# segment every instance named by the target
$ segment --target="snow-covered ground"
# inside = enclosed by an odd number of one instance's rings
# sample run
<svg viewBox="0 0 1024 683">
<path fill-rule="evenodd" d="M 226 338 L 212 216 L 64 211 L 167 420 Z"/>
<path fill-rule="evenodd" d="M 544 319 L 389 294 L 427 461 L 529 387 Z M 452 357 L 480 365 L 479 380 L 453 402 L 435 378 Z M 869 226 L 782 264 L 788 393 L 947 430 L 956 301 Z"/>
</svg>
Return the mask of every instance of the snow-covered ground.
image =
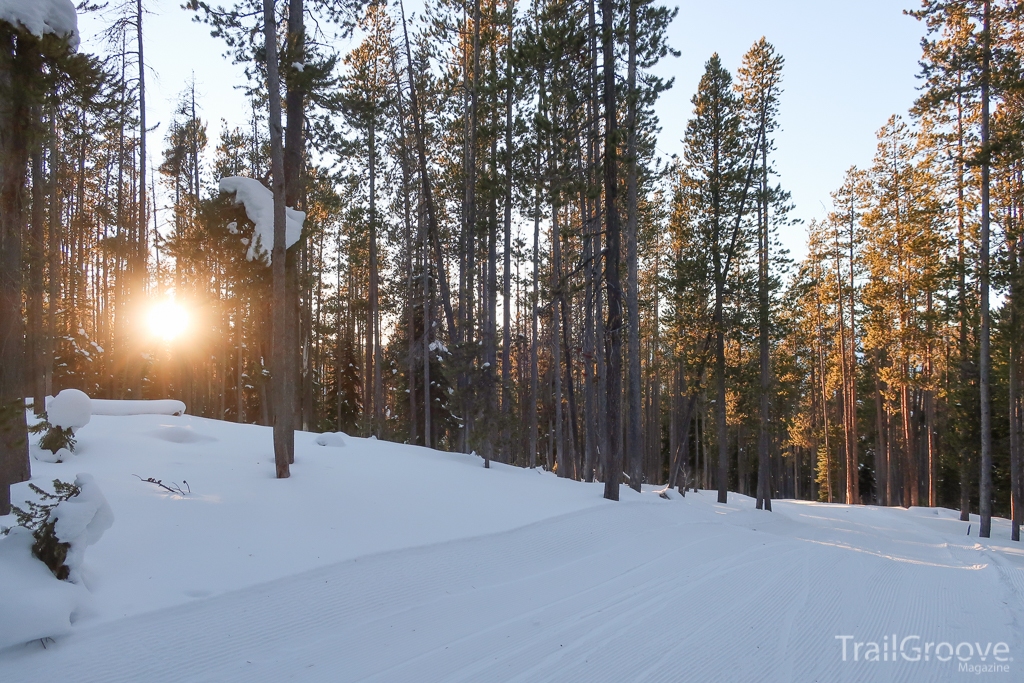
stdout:
<svg viewBox="0 0 1024 683">
<path fill-rule="evenodd" d="M 315 434 L 299 433 L 291 479 L 275 480 L 270 429 L 183 416 L 143 415 L 122 417 L 96 415 L 78 433 L 77 453 L 66 463 L 33 462 L 34 483 L 46 487 L 54 477 L 71 482 L 79 471 L 93 474 L 114 513 L 114 525 L 86 553 L 82 575 L 91 597 L 68 636 L 0 649 L 0 681 L 631 681 L 952 681 L 994 664 L 996 680 L 1019 681 L 1024 663 L 1024 547 L 1010 542 L 1007 522 L 995 519 L 992 540 L 983 540 L 950 510 L 890 509 L 776 501 L 774 513 L 757 512 L 751 499 L 732 494 L 728 505 L 718 505 L 712 491 L 661 499 L 652 488 L 639 495 L 624 487 L 619 504 L 602 500 L 601 485 L 560 480 L 549 474 L 495 464 L 485 471 L 479 458 L 356 438 L 320 439 L 340 446 L 317 446 Z M 142 480 L 151 477 L 192 492 L 179 496 Z M 24 483 L 13 489 L 16 501 L 29 495 Z M 891 658 L 893 640 L 901 657 Z"/>
</svg>

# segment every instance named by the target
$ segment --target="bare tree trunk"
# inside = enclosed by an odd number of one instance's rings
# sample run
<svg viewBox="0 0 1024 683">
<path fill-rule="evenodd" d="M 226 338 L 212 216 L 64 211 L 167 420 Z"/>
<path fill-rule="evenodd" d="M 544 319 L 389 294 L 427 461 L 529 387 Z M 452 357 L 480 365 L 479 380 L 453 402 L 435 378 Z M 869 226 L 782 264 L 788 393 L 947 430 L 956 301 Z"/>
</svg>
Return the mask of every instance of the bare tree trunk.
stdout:
<svg viewBox="0 0 1024 683">
<path fill-rule="evenodd" d="M 766 122 L 762 119 L 760 139 L 761 167 L 758 214 L 758 235 L 759 241 L 758 256 L 759 344 L 760 392 L 759 399 L 760 421 L 758 429 L 758 476 L 756 508 L 771 511 L 771 498 L 768 425 L 770 418 L 770 358 L 769 325 L 770 306 L 769 293 L 769 221 L 767 145 L 764 127 Z"/>
<path fill-rule="evenodd" d="M 855 192 L 852 186 L 850 192 L 849 237 L 849 251 L 848 255 L 850 296 L 849 307 L 850 319 L 849 382 L 847 393 L 848 428 L 846 436 L 847 440 L 848 476 L 848 502 L 860 503 L 859 463 L 859 455 L 857 443 L 857 433 L 858 429 L 856 392 L 857 370 L 856 341 L 856 301 L 854 252 L 855 236 Z"/>
<path fill-rule="evenodd" d="M 957 94 L 957 172 L 956 176 L 957 196 L 957 234 L 958 316 L 958 343 L 961 392 L 965 391 L 969 381 L 968 326 L 968 316 L 966 272 L 965 168 L 965 156 L 964 103 L 962 94 Z M 959 452 L 960 506 L 960 521 L 969 521 L 970 507 L 970 454 L 965 445 L 961 443 Z"/>
<path fill-rule="evenodd" d="M 1011 217 L 1006 231 L 1011 235 L 1008 241 L 1008 247 L 1010 267 L 1010 292 L 1009 305 L 1010 317 L 1009 352 L 1008 356 L 1009 370 L 1009 411 L 1011 509 L 1011 540 L 1019 543 L 1022 515 L 1022 483 L 1022 418 L 1020 364 L 1021 360 L 1020 334 L 1021 280 L 1024 263 L 1024 253 L 1020 231 L 1019 205 L 1015 200 L 1011 207 Z M 1019 167 L 1013 174 L 1015 184 L 1019 187 L 1021 178 Z"/>
<path fill-rule="evenodd" d="M 529 415 L 529 460 L 531 469 L 536 467 L 538 431 L 539 365 L 538 353 L 539 283 L 539 244 L 540 222 L 539 152 L 535 169 L 536 177 L 534 214 L 534 227 L 532 263 L 532 305 L 531 328 L 530 365 L 530 384 L 528 409 Z"/>
<path fill-rule="evenodd" d="M 982 32 L 983 46 L 983 58 L 981 90 L 981 198 L 980 271 L 980 312 L 981 316 L 979 377 L 980 395 L 981 428 L 980 525 L 979 537 L 989 538 L 991 534 L 992 494 L 992 452 L 990 366 L 991 362 L 990 341 L 990 171 L 989 129 L 990 29 L 990 0 L 985 0 Z"/>
<path fill-rule="evenodd" d="M 0 515 L 10 513 L 10 485 L 30 478 L 30 471 L 22 369 L 24 365 L 24 326 L 22 312 L 22 277 L 21 264 L 22 236 L 24 228 L 23 194 L 29 157 L 28 141 L 32 110 L 27 101 L 28 79 L 41 68 L 40 60 L 31 47 L 31 41 L 18 37 L 15 51 L 15 34 L 10 24 L 0 23 Z"/>
<path fill-rule="evenodd" d="M 291 421 L 289 428 L 294 432 L 301 410 L 301 348 L 299 283 L 300 275 L 300 259 L 306 243 L 304 234 L 299 242 L 285 250 L 285 331 L 281 338 L 285 346 L 286 362 L 283 390 L 292 406 L 287 418 Z M 286 206 L 297 207 L 303 195 L 301 177 L 304 154 L 304 132 L 305 116 L 304 105 L 305 91 L 300 78 L 295 79 L 294 75 L 286 80 L 286 122 L 283 153 L 284 199 Z M 288 57 L 292 64 L 305 62 L 305 42 L 303 0 L 289 0 L 289 6 L 286 39 Z M 294 463 L 294 439 L 288 439 L 289 463 Z"/>
<path fill-rule="evenodd" d="M 60 198 L 59 183 L 61 163 L 60 150 L 56 124 L 57 112 L 55 100 L 50 106 L 50 148 L 49 152 L 50 164 L 50 207 L 48 245 L 49 289 L 48 294 L 46 330 L 44 346 L 44 395 L 53 395 L 53 377 L 55 346 L 55 340 L 57 336 L 57 322 L 56 315 L 60 293 L 61 280 L 60 276 L 61 236 L 60 224 L 62 209 Z"/>
<path fill-rule="evenodd" d="M 554 423 L 558 476 L 561 478 L 570 477 L 570 469 L 566 456 L 566 446 L 563 427 L 564 422 L 563 411 L 561 343 L 561 323 L 558 308 L 561 292 L 561 242 L 559 222 L 559 208 L 556 197 L 557 189 L 553 188 L 552 193 L 551 221 L 552 227 L 551 241 L 552 247 L 552 263 L 550 283 L 552 297 L 550 302 L 551 320 L 551 344 L 555 418 Z M 557 169 L 552 169 L 552 177 L 557 175 Z"/>
<path fill-rule="evenodd" d="M 37 415 L 45 411 L 45 392 L 43 326 L 43 273 L 45 262 L 44 245 L 45 241 L 44 209 L 46 184 L 43 177 L 42 146 L 40 139 L 36 144 L 31 154 L 32 189 L 31 232 L 29 236 L 29 290 L 27 299 L 28 309 L 28 353 L 27 364 L 31 381 L 27 388 L 32 392 L 33 402 L 33 412 Z M 40 119 L 38 108 L 34 118 Z"/>
<path fill-rule="evenodd" d="M 841 396 L 843 411 L 842 417 L 844 436 L 843 448 L 844 454 L 845 485 L 843 502 L 853 504 L 853 489 L 852 454 L 849 447 L 852 441 L 851 435 L 849 396 L 850 370 L 848 366 L 846 326 L 845 317 L 845 298 L 843 294 L 843 281 L 841 275 L 841 261 L 838 231 L 838 226 L 835 226 L 835 255 L 837 316 L 839 325 L 840 359 L 842 389 Z"/>
<path fill-rule="evenodd" d="M 512 241 L 511 236 L 514 173 L 513 160 L 513 102 L 515 81 L 512 70 L 512 61 L 514 18 L 514 0 L 507 0 L 508 29 L 506 53 L 505 152 L 505 174 L 503 262 L 503 280 L 502 284 L 503 306 L 502 368 L 501 381 L 501 442 L 499 454 L 503 462 L 511 462 L 509 425 L 512 401 L 511 368 L 511 262 Z"/>
<path fill-rule="evenodd" d="M 382 438 L 382 394 L 379 299 L 379 262 L 377 239 L 377 223 L 375 193 L 376 189 L 376 144 L 374 123 L 370 122 L 369 137 L 369 268 L 370 272 L 369 291 L 369 313 L 367 323 L 366 385 L 368 390 L 364 405 L 364 413 L 368 419 L 368 432 Z"/>
<path fill-rule="evenodd" d="M 423 221 L 421 210 L 420 222 L 422 250 L 423 288 L 423 327 L 422 344 L 424 403 L 424 446 L 430 449 L 433 445 L 432 436 L 432 422 L 430 356 L 430 339 L 432 327 L 430 277 L 430 252 L 428 243 L 429 223 Z"/>
<path fill-rule="evenodd" d="M 620 448 L 621 418 L 620 406 L 621 392 L 621 292 L 619 272 L 620 260 L 620 231 L 617 201 L 618 187 L 617 147 L 618 143 L 615 71 L 614 6 L 613 0 L 601 0 L 602 16 L 603 69 L 605 133 L 604 140 L 604 187 L 606 222 L 606 239 L 605 274 L 608 302 L 606 354 L 607 360 L 607 401 L 606 410 L 608 450 L 605 460 L 605 498 L 618 501 L 622 469 L 622 454 Z"/>
<path fill-rule="evenodd" d="M 929 290 L 927 295 L 928 327 L 928 339 L 926 347 L 925 369 L 929 385 L 924 391 L 923 397 L 925 417 L 926 441 L 928 476 L 928 503 L 929 507 L 935 507 L 937 503 L 938 453 L 937 454 L 935 415 L 935 396 L 930 384 L 934 381 L 933 375 L 934 371 L 932 355 L 932 294 Z"/>
<path fill-rule="evenodd" d="M 628 5 L 627 106 L 627 223 L 626 227 L 627 245 L 627 348 L 628 364 L 626 449 L 630 487 L 639 492 L 642 484 L 642 428 L 641 403 L 642 399 L 639 327 L 638 258 L 638 209 L 637 106 L 636 77 L 637 8 L 635 0 L 630 0 Z"/>
<path fill-rule="evenodd" d="M 130 270 L 129 312 L 138 306 L 144 296 L 147 277 L 148 233 L 146 186 L 147 143 L 145 68 L 143 32 L 143 9 L 142 0 L 136 0 L 139 112 L 139 174 L 138 191 L 139 195 L 136 242 L 132 247 Z M 140 349 L 126 340 L 129 361 L 127 366 L 128 386 L 132 398 L 142 398 L 142 373 Z M 131 337 L 138 337 L 131 324 L 125 328 Z M 128 313 L 129 320 L 135 317 L 132 313 Z"/>
<path fill-rule="evenodd" d="M 490 461 L 494 456 L 495 421 L 498 417 L 496 326 L 497 310 L 497 205 L 495 188 L 497 184 L 497 136 L 493 136 L 491 144 L 491 161 L 490 165 L 492 186 L 488 203 L 488 231 L 487 235 L 488 245 L 485 288 L 484 365 L 485 391 L 484 466 L 489 467 Z M 492 126 L 497 129 L 496 110 Z"/>
<path fill-rule="evenodd" d="M 286 253 L 285 181 L 282 139 L 280 84 L 276 36 L 276 20 L 273 0 L 263 0 L 264 37 L 267 60 L 270 141 L 271 145 L 272 185 L 274 200 L 274 239 L 271 261 L 273 285 L 273 375 L 274 447 L 277 478 L 290 477 L 289 465 L 292 459 L 294 440 L 294 407 L 290 387 L 286 380 L 290 367 L 287 326 L 287 294 L 285 261 Z"/>
<path fill-rule="evenodd" d="M 891 484 L 889 474 L 889 462 L 887 424 L 885 417 L 885 411 L 883 389 L 880 373 L 881 364 L 876 350 L 874 357 L 876 424 L 876 452 L 875 467 L 878 475 L 877 486 L 878 490 L 877 497 L 880 504 L 887 506 L 891 505 Z"/>
<path fill-rule="evenodd" d="M 1017 339 L 1018 320 L 1015 308 L 1018 304 L 1015 296 L 1011 295 L 1011 326 L 1009 362 L 1009 424 L 1011 472 L 1011 540 L 1020 542 L 1020 529 L 1022 513 L 1021 504 L 1021 405 L 1019 367 L 1021 353 Z M 1019 288 L 1015 282 L 1011 289 L 1015 290 Z"/>
<path fill-rule="evenodd" d="M 444 263 L 438 233 L 438 224 L 426 156 L 424 135 L 422 130 L 421 115 L 415 82 L 413 64 L 404 11 L 404 4 L 400 1 L 399 5 L 401 14 L 405 49 L 408 68 L 408 75 L 410 91 L 410 105 L 416 140 L 424 204 L 426 209 L 427 219 L 426 235 L 432 246 L 437 273 L 436 277 L 440 291 L 449 337 L 453 339 L 456 332 L 456 325 L 447 273 Z"/>
<path fill-rule="evenodd" d="M 900 404 L 903 435 L 904 440 L 903 447 L 903 505 L 907 507 L 916 506 L 918 502 L 918 473 L 914 434 L 911 423 L 912 405 L 909 386 L 905 382 L 900 391 Z M 904 364 L 903 371 L 903 378 L 909 377 L 909 370 Z"/>
<path fill-rule="evenodd" d="M 716 389 L 715 412 L 718 457 L 717 478 L 718 502 L 723 504 L 727 503 L 728 487 L 728 448 L 727 439 L 725 374 L 726 370 L 724 331 L 723 301 L 724 297 L 724 274 L 720 263 L 716 264 L 714 317 L 715 333 L 715 363 Z M 715 260 L 720 262 L 720 255 L 716 249 Z"/>
<path fill-rule="evenodd" d="M 571 301 L 566 302 L 566 292 L 562 291 L 559 298 L 559 306 L 562 318 L 561 333 L 561 340 L 565 360 L 564 366 L 567 400 L 569 411 L 568 417 L 571 435 L 571 443 L 573 456 L 571 460 L 571 471 L 565 475 L 577 480 L 579 476 L 576 454 L 580 451 L 579 423 L 578 418 L 575 383 L 573 372 L 573 360 L 571 340 L 572 334 L 570 310 L 571 310 Z"/>
</svg>

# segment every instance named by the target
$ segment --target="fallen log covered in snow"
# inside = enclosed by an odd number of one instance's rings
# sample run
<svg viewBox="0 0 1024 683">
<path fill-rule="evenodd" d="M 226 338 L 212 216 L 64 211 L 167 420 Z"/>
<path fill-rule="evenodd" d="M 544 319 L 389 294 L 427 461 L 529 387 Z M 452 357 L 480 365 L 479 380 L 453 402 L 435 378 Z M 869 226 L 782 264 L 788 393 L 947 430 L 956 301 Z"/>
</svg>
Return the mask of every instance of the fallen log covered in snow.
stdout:
<svg viewBox="0 0 1024 683">
<path fill-rule="evenodd" d="M 91 400 L 92 415 L 119 416 L 142 415 L 154 414 L 159 415 L 183 415 L 187 409 L 184 402 L 172 399 L 146 400 L 110 400 L 95 398 Z"/>
</svg>

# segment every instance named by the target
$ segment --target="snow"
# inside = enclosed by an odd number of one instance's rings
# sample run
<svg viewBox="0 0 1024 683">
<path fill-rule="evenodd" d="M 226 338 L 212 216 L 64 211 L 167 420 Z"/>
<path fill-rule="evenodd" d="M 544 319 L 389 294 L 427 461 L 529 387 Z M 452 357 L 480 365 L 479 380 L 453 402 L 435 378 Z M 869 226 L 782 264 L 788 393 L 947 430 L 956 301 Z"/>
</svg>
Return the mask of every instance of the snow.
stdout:
<svg viewBox="0 0 1024 683">
<path fill-rule="evenodd" d="M 274 236 L 273 192 L 255 179 L 239 176 L 229 176 L 221 179 L 219 185 L 221 192 L 235 194 L 235 204 L 243 204 L 248 218 L 255 224 L 255 231 L 247 252 L 247 257 L 250 261 L 259 258 L 269 265 Z M 305 213 L 286 206 L 286 247 L 289 248 L 300 240 Z"/>
<path fill-rule="evenodd" d="M 602 500 L 602 487 L 492 462 L 488 470 L 477 457 L 348 436 L 343 453 L 316 444 L 320 435 L 298 432 L 291 479 L 274 479 L 271 429 L 193 417 L 96 415 L 79 433 L 74 469 L 93 473 L 117 519 L 80 566 L 92 603 L 48 650 L 33 642 L 0 651 L 0 680 L 433 681 L 945 681 L 957 679 L 957 662 L 843 662 L 841 635 L 852 635 L 857 642 L 918 635 L 925 641 L 1004 643 L 1018 667 L 1024 642 L 1024 548 L 1009 541 L 1009 522 L 993 519 L 993 539 L 977 538 L 978 518 L 969 527 L 951 510 L 880 508 L 774 500 L 774 513 L 755 511 L 753 499 L 731 493 L 728 505 L 719 505 L 714 491 L 659 497 L 660 489 L 621 490 L 621 503 Z M 30 623 L 12 625 L 0 593 L 0 629 L 17 630 L 17 642 L 43 636 Z M 33 463 L 36 484 L 68 476 L 68 464 Z M 2 591 L 10 574 L 27 583 L 29 570 L 0 568 Z M 145 481 L 145 477 L 183 485 L 174 493 Z M 27 483 L 12 487 L 15 503 L 27 497 Z"/>
<path fill-rule="evenodd" d="M 79 494 L 59 503 L 49 516 L 55 520 L 54 531 L 59 540 L 70 545 L 64 564 L 70 569 L 70 580 L 75 583 L 81 583 L 81 571 L 86 547 L 95 544 L 112 525 L 114 520 L 113 513 L 93 476 L 87 473 L 78 473 L 74 483 L 80 490 Z"/>
<path fill-rule="evenodd" d="M 90 595 L 83 584 L 82 571 L 85 549 L 98 541 L 113 522 L 113 514 L 94 478 L 82 472 L 74 479 L 80 493 L 58 504 L 50 513 L 57 539 L 70 545 L 65 561 L 70 571 L 70 582 L 58 580 L 44 563 L 33 556 L 31 549 L 34 541 L 31 530 L 14 525 L 6 537 L 0 538 L 0 649 L 32 640 L 57 637 L 68 633 L 77 616 L 91 604 Z"/>
<path fill-rule="evenodd" d="M 333 447 L 345 447 L 348 435 L 343 432 L 329 432 L 317 435 L 315 442 L 318 446 Z"/>
<path fill-rule="evenodd" d="M 14 25 L 19 25 L 40 39 L 46 34 L 53 34 L 59 36 L 67 36 L 69 45 L 72 50 L 77 50 L 80 42 L 76 9 L 72 0 L 0 0 L 0 19 Z"/>
<path fill-rule="evenodd" d="M 60 448 L 55 452 L 39 447 L 34 443 L 30 450 L 32 456 L 39 461 L 50 463 L 56 463 L 65 462 L 71 458 L 73 454 L 68 448 Z"/>
<path fill-rule="evenodd" d="M 90 422 L 92 411 L 91 401 L 86 393 L 76 389 L 64 389 L 46 402 L 47 419 L 52 425 L 65 429 L 71 428 L 76 431 Z"/>
<path fill-rule="evenodd" d="M 84 587 L 56 579 L 46 565 L 32 555 L 31 548 L 34 540 L 30 530 L 15 526 L 6 537 L 0 537 L 0 634 L 0 648 L 5 648 L 32 640 L 64 635 L 71 630 L 71 616 L 88 597 Z M 0 669 L 4 657 L 0 653 Z M 8 676 L 4 680 L 17 680 Z"/>
<path fill-rule="evenodd" d="M 180 415 L 185 413 L 186 407 L 184 402 L 173 399 L 141 400 L 125 400 L 91 399 L 92 415 L 123 416 L 152 414 L 163 415 Z"/>
</svg>

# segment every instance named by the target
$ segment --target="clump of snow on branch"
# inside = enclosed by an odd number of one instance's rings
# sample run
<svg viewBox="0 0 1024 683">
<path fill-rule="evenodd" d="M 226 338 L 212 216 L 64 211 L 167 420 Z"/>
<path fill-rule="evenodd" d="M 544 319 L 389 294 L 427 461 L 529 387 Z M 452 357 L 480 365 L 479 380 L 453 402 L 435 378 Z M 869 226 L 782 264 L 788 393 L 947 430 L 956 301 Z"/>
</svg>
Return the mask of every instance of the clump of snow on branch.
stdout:
<svg viewBox="0 0 1024 683">
<path fill-rule="evenodd" d="M 80 40 L 78 29 L 77 15 L 74 3 L 70 0 L 0 0 L 0 21 L 5 21 L 16 26 L 20 26 L 35 36 L 41 38 L 48 33 L 67 38 L 71 50 L 77 50 Z"/>
<path fill-rule="evenodd" d="M 90 422 L 92 411 L 91 400 L 87 394 L 77 389 L 64 389 L 46 404 L 47 419 L 51 425 L 64 429 L 76 430 L 86 425 Z"/>
<path fill-rule="evenodd" d="M 239 176 L 221 178 L 219 185 L 221 192 L 235 194 L 235 204 L 244 204 L 247 217 L 255 224 L 255 231 L 247 253 L 247 258 L 251 261 L 258 258 L 269 264 L 274 238 L 274 203 L 272 191 L 255 179 Z M 305 213 L 286 206 L 286 248 L 290 248 L 300 239 Z"/>
<path fill-rule="evenodd" d="M 54 531 L 59 541 L 70 545 L 65 562 L 70 571 L 69 578 L 74 583 L 80 583 L 80 572 L 86 547 L 95 544 L 112 525 L 114 520 L 113 513 L 105 497 L 91 474 L 81 473 L 76 476 L 75 484 L 80 490 L 79 494 L 59 504 L 51 513 L 51 518 L 55 520 Z"/>
</svg>

